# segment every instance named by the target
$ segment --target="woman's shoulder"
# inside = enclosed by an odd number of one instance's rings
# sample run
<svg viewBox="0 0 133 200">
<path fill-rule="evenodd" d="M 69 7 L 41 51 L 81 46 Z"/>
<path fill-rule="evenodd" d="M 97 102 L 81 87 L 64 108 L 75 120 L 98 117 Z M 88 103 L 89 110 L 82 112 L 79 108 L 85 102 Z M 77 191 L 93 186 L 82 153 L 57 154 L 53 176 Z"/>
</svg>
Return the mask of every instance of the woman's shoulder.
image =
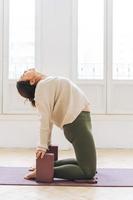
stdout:
<svg viewBox="0 0 133 200">
<path fill-rule="evenodd" d="M 46 78 L 39 81 L 36 86 L 35 93 L 35 98 L 37 96 L 41 96 L 41 93 L 42 95 L 45 91 L 49 92 L 47 91 L 51 91 L 51 88 L 54 88 L 56 84 L 55 82 L 56 78 L 57 77 L 51 76 L 47 76 Z"/>
<path fill-rule="evenodd" d="M 46 83 L 49 83 L 56 78 L 52 76 L 48 76 L 44 79 L 41 79 L 37 84 L 36 88 L 40 88 L 46 85 L 48 84 Z"/>
<path fill-rule="evenodd" d="M 44 79 L 40 80 L 37 84 L 36 89 L 36 93 L 38 93 L 40 91 L 47 89 L 53 89 L 57 87 L 58 85 L 62 85 L 62 86 L 67 84 L 68 85 L 73 84 L 71 80 L 69 78 L 61 76 L 48 76 Z"/>
</svg>

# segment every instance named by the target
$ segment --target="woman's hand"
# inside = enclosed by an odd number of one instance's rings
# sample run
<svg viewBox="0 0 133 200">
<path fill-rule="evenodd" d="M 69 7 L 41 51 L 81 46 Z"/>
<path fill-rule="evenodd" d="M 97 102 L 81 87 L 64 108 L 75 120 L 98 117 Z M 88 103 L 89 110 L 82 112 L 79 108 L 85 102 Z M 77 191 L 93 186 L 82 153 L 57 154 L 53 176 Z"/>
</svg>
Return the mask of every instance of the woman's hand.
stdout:
<svg viewBox="0 0 133 200">
<path fill-rule="evenodd" d="M 41 160 L 44 156 L 46 152 L 46 150 L 37 149 L 36 152 L 36 158 L 37 160 L 40 156 Z"/>
</svg>

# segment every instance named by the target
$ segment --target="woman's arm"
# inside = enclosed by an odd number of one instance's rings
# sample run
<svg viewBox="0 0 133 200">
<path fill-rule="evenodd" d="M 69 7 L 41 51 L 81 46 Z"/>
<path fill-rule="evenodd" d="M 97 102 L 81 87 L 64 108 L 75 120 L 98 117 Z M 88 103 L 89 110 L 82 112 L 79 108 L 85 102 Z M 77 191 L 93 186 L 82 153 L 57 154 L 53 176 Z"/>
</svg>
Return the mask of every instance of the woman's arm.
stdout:
<svg viewBox="0 0 133 200">
<path fill-rule="evenodd" d="M 40 82 L 36 90 L 35 95 L 35 103 L 36 107 L 38 110 L 41 116 L 40 123 L 40 135 L 39 144 L 37 147 L 38 152 L 40 150 L 45 151 L 48 149 L 49 143 L 51 139 L 51 134 L 53 125 L 52 122 L 52 115 L 54 103 L 55 89 L 53 86 L 53 84 L 47 81 L 48 82 Z"/>
<path fill-rule="evenodd" d="M 45 116 L 44 113 L 41 117 L 40 124 L 40 134 L 39 143 L 37 147 L 37 149 L 43 150 L 47 150 L 49 145 L 51 144 L 51 136 L 52 132 L 53 124 L 51 121 L 50 116 L 45 115 L 47 116 Z"/>
</svg>

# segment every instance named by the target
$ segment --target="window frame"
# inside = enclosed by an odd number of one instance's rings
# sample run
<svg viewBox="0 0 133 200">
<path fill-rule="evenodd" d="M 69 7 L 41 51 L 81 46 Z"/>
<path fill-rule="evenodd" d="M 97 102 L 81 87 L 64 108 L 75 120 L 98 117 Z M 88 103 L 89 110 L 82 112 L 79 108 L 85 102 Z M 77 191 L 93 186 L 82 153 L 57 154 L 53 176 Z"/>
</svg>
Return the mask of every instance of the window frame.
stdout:
<svg viewBox="0 0 133 200">
<path fill-rule="evenodd" d="M 106 23 L 107 23 L 106 18 L 105 16 L 107 15 L 106 10 L 106 0 L 104 0 L 104 28 L 103 32 L 105 40 L 103 42 L 104 49 L 103 56 L 103 63 L 104 61 L 103 70 L 103 77 L 102 81 L 100 78 L 99 80 L 97 79 L 91 80 L 93 79 L 78 79 L 78 71 L 77 67 L 78 57 L 78 2 L 77 0 L 73 0 L 72 3 L 72 42 L 71 40 L 72 46 L 72 67 L 70 72 L 71 76 L 71 79 L 78 85 L 82 87 L 90 86 L 98 88 L 99 86 L 102 87 L 103 87 L 104 93 L 104 97 L 100 100 L 107 103 L 107 94 L 106 96 L 107 88 L 107 80 L 106 73 L 107 75 L 107 70 L 105 66 L 107 65 L 107 61 L 106 56 L 105 57 L 107 51 L 106 50 L 108 46 L 107 40 Z M 107 114 L 107 105 L 104 105 L 104 111 L 102 107 L 102 111 L 94 111 L 94 114 Z"/>
<path fill-rule="evenodd" d="M 79 84 L 105 84 L 106 82 L 106 76 L 105 59 L 105 55 L 106 51 L 105 50 L 106 44 L 106 40 L 103 41 L 104 50 L 103 55 L 104 55 L 103 58 L 104 65 L 103 68 L 103 79 L 78 79 L 78 70 L 77 66 L 78 56 L 78 2 L 77 0 L 73 0 L 72 3 L 72 34 L 72 65 L 71 76 L 74 81 Z M 106 21 L 105 18 L 106 12 L 105 8 L 106 0 L 104 0 L 104 28 L 103 32 L 104 36 L 103 37 L 107 36 L 106 35 L 106 30 L 105 25 Z"/>
<path fill-rule="evenodd" d="M 20 111 L 14 108 L 13 110 L 12 105 L 11 104 L 10 106 L 8 101 L 10 97 L 8 97 L 9 95 L 9 86 L 15 85 L 14 86 L 15 88 L 16 80 L 17 79 L 9 79 L 8 77 L 9 51 L 9 0 L 3 0 L 3 21 L 2 28 L 4 37 L 3 38 L 2 56 L 3 58 L 2 66 L 0 69 L 3 70 L 2 85 L 2 89 L 3 99 L 1 103 L 2 107 L 2 113 L 5 114 L 25 114 L 27 115 L 36 113 L 33 109 L 33 112 L 31 109 L 22 111 Z M 37 66 L 37 70 L 41 70 L 42 62 L 42 58 L 41 54 L 42 50 L 41 40 L 42 34 L 42 25 L 41 27 L 42 19 L 42 8 L 43 0 L 35 0 L 35 66 Z"/>
<path fill-rule="evenodd" d="M 107 63 L 107 75 L 106 73 L 107 81 L 107 89 L 106 94 L 107 98 L 106 102 L 107 106 L 107 114 L 120 115 L 133 115 L 133 108 L 132 111 L 129 111 L 127 107 L 127 111 L 123 111 L 124 104 L 122 105 L 121 103 L 121 108 L 119 111 L 115 111 L 115 108 L 113 108 L 113 99 L 116 103 L 117 101 L 117 100 L 114 93 L 113 95 L 113 88 L 120 87 L 122 90 L 123 86 L 130 87 L 132 84 L 133 86 L 133 80 L 127 80 L 113 79 L 113 0 L 105 0 L 107 17 L 106 28 L 107 42 L 107 46 L 106 51 L 107 49 L 107 55 L 106 59 Z M 123 89 L 123 96 L 125 95 L 125 91 Z"/>
<path fill-rule="evenodd" d="M 73 81 L 75 81 L 78 85 L 83 86 L 81 85 L 88 86 L 95 86 L 102 85 L 105 89 L 105 98 L 106 106 L 104 114 L 112 115 L 120 115 L 127 114 L 132 115 L 133 113 L 133 108 L 131 112 L 130 112 L 129 108 L 127 108 L 127 112 L 123 111 L 121 106 L 121 111 L 116 111 L 111 107 L 112 101 L 112 96 L 115 100 L 115 97 L 113 93 L 112 88 L 116 86 L 123 87 L 123 85 L 129 86 L 133 85 L 133 80 L 113 80 L 113 64 L 112 66 L 113 60 L 113 0 L 104 0 L 104 60 L 104 69 L 103 80 L 100 80 L 78 79 L 77 65 L 78 47 L 78 2 L 77 0 L 73 0 L 72 11 L 73 9 L 72 29 L 72 70 L 71 72 Z M 124 96 L 124 92 L 123 90 L 123 94 Z M 98 114 L 100 113 L 95 113 Z"/>
</svg>

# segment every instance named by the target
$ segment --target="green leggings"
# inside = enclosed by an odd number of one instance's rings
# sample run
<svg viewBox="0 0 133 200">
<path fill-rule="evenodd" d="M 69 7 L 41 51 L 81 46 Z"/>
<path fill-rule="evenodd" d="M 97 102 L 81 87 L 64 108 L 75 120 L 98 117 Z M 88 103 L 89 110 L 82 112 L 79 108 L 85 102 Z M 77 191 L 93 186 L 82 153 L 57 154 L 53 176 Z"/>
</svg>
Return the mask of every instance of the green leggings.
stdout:
<svg viewBox="0 0 133 200">
<path fill-rule="evenodd" d="M 96 172 L 96 151 L 94 142 L 93 137 L 91 133 L 91 121 L 90 112 L 82 111 L 78 116 L 72 123 L 64 125 L 63 128 L 65 136 L 70 143 L 72 143 L 75 152 L 76 158 L 77 159 L 67 159 L 55 161 L 54 166 L 54 177 L 56 178 L 60 178 L 72 180 L 77 179 L 89 179 L 93 178 Z"/>
</svg>

